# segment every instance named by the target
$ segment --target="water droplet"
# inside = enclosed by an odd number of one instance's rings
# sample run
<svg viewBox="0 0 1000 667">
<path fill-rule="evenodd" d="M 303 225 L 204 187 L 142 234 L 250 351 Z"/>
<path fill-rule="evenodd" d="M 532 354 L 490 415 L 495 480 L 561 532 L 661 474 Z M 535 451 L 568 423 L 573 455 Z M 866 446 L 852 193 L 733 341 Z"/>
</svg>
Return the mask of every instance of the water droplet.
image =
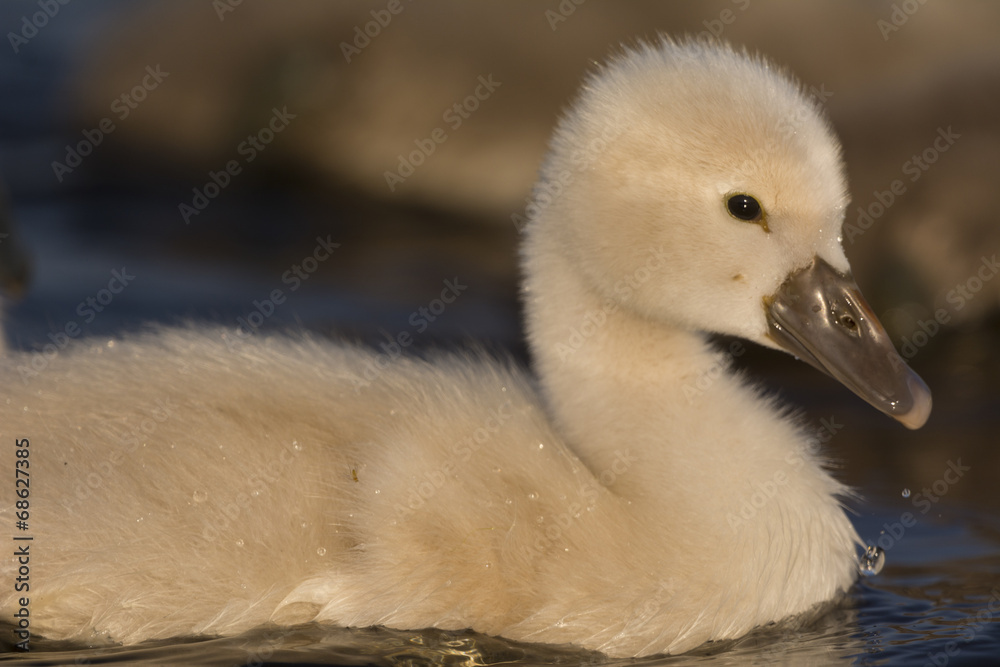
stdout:
<svg viewBox="0 0 1000 667">
<path fill-rule="evenodd" d="M 297 440 L 293 440 L 291 444 L 292 444 L 293 449 L 296 451 L 301 451 L 302 447 L 302 446 L 298 444 Z"/>
<path fill-rule="evenodd" d="M 485 566 L 487 569 L 491 567 L 492 565 L 492 563 L 491 562 L 487 562 L 486 561 Z"/>
<path fill-rule="evenodd" d="M 533 492 L 531 492 L 528 494 L 528 498 L 531 500 L 536 500 L 538 497 L 537 493 Z"/>
<path fill-rule="evenodd" d="M 113 348 L 115 345 L 115 341 L 113 340 L 108 340 L 107 343 L 107 347 L 109 348 Z"/>
<path fill-rule="evenodd" d="M 902 494 L 901 494 L 903 498 L 909 498 L 911 494 L 911 493 L 910 489 L 906 488 L 902 489 Z"/>
<path fill-rule="evenodd" d="M 507 391 L 507 387 L 506 386 L 502 386 L 501 389 L 502 392 L 506 392 Z"/>
<path fill-rule="evenodd" d="M 321 547 L 317 548 L 316 552 L 319 556 L 323 556 L 326 554 L 326 550 L 324 547 Z"/>
<path fill-rule="evenodd" d="M 305 529 L 308 527 L 308 523 L 307 522 L 303 522 L 300 524 L 301 528 Z"/>
<path fill-rule="evenodd" d="M 538 446 L 539 450 L 544 449 L 544 443 L 539 443 Z"/>
<path fill-rule="evenodd" d="M 237 539 L 236 541 L 236 545 L 239 547 L 243 547 L 244 545 L 244 540 L 242 539 Z"/>
<path fill-rule="evenodd" d="M 504 501 L 506 505 L 511 505 L 513 504 L 513 500 L 509 498 L 508 498 Z"/>
<path fill-rule="evenodd" d="M 536 518 L 536 522 L 539 523 L 544 523 L 544 516 L 540 515 Z"/>
<path fill-rule="evenodd" d="M 882 548 L 875 546 L 868 546 L 866 550 L 859 560 L 859 569 L 862 575 L 867 576 L 873 576 L 879 574 L 883 568 L 885 563 L 885 554 Z"/>
<path fill-rule="evenodd" d="M 192 498 L 195 503 L 201 503 L 207 500 L 208 494 L 203 490 L 197 490 L 193 492 Z"/>
<path fill-rule="evenodd" d="M 375 489 L 374 492 L 376 494 L 380 494 L 380 489 Z"/>
</svg>

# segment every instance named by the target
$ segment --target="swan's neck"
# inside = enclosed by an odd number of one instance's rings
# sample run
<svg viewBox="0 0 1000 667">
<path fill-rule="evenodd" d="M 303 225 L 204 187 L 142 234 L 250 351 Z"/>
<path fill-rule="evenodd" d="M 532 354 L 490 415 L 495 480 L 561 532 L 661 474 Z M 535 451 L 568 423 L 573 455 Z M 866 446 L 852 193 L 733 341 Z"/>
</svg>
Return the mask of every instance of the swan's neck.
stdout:
<svg viewBox="0 0 1000 667">
<path fill-rule="evenodd" d="M 735 459 L 750 458 L 746 448 L 732 445 L 744 438 L 738 424 L 747 418 L 738 411 L 751 405 L 734 405 L 749 394 L 728 372 L 728 354 L 712 349 L 700 334 L 642 318 L 630 310 L 628 301 L 612 301 L 593 291 L 558 258 L 549 256 L 544 266 L 535 266 L 528 284 L 527 319 L 534 360 L 552 416 L 572 447 L 598 477 L 618 462 L 618 474 L 603 476 L 617 493 L 673 504 L 691 497 L 690 489 L 704 489 L 708 495 L 721 469 Z M 661 483 L 674 478 L 680 470 L 693 483 L 683 491 Z M 781 422 L 766 409 L 761 411 L 769 421 Z M 622 471 L 621 459 L 630 461 L 629 470 Z"/>
<path fill-rule="evenodd" d="M 684 539 L 691 548 L 730 545 L 770 550 L 771 533 L 777 527 L 793 532 L 811 524 L 831 527 L 840 552 L 854 535 L 835 497 L 843 488 L 824 471 L 802 431 L 758 392 L 730 372 L 731 351 L 714 349 L 702 334 L 645 319 L 630 309 L 627 302 L 612 302 L 588 287 L 557 251 L 532 255 L 530 245 L 526 257 L 526 316 L 534 360 L 552 416 L 571 447 L 597 477 L 616 494 L 628 498 L 644 521 L 653 516 L 668 540 Z"/>
</svg>

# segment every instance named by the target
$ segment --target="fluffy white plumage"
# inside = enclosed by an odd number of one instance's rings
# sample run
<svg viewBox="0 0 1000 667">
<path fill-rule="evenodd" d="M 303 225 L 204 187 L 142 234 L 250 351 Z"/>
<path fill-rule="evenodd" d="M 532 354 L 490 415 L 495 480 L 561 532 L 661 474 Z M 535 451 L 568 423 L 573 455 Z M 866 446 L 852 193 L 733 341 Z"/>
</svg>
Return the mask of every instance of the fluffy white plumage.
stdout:
<svg viewBox="0 0 1000 667">
<path fill-rule="evenodd" d="M 718 45 L 664 42 L 627 52 L 594 74 L 556 133 L 526 235 L 523 258 L 529 338 L 542 388 L 517 368 L 474 354 L 395 360 L 370 386 L 357 387 L 374 352 L 314 338 L 258 337 L 233 345 L 224 329 L 170 329 L 115 341 L 80 341 L 24 385 L 15 378 L 26 355 L 12 352 L 1 362 L 8 381 L 0 389 L 0 442 L 30 437 L 34 545 L 30 598 L 33 631 L 52 637 L 131 642 L 182 635 L 236 633 L 266 622 L 318 621 L 363 626 L 466 628 L 519 640 L 575 644 L 619 657 L 682 651 L 815 608 L 848 588 L 856 577 L 856 535 L 837 499 L 846 490 L 827 473 L 801 428 L 744 381 L 726 371 L 728 357 L 705 342 L 703 331 L 733 334 L 774 348 L 760 301 L 816 256 L 846 273 L 839 237 L 846 196 L 838 145 L 814 104 L 770 65 Z M 738 220 L 725 211 L 725 194 L 752 191 L 767 212 L 759 225 Z M 3 535 L 13 532 L 13 504 L 7 495 L 0 518 Z M 755 493 L 767 499 L 749 519 L 741 510 Z M 0 457 L 3 478 L 13 480 L 13 456 Z M 16 595 L 3 588 L 2 613 L 16 608 Z M 0 580 L 11 581 L 13 562 L 5 557 Z"/>
</svg>

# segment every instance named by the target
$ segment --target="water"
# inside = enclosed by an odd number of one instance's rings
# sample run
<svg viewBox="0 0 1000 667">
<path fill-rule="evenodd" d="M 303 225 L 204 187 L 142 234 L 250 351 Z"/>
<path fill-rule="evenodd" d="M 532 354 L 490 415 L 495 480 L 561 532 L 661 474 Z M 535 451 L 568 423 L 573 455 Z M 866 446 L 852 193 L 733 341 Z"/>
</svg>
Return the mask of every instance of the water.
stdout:
<svg viewBox="0 0 1000 667">
<path fill-rule="evenodd" d="M 859 558 L 859 570 L 862 575 L 867 576 L 873 576 L 879 574 L 882 570 L 885 564 L 885 554 L 883 548 L 876 546 L 868 546 Z"/>
</svg>

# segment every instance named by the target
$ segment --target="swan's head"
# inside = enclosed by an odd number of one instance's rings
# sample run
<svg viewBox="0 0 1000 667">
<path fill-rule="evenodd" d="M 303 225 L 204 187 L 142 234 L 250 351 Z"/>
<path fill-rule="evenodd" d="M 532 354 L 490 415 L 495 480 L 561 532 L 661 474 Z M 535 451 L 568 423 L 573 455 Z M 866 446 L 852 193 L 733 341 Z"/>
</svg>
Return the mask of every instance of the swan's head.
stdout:
<svg viewBox="0 0 1000 667">
<path fill-rule="evenodd" d="M 536 197 L 538 212 L 529 224 L 528 271 L 532 270 L 533 243 L 559 253 L 587 287 L 643 318 L 685 328 L 734 335 L 791 352 L 833 376 L 874 405 L 914 429 L 925 423 L 930 410 L 930 392 L 901 359 L 853 281 L 840 241 L 847 197 L 839 145 L 820 109 L 819 102 L 772 65 L 719 44 L 665 41 L 626 52 L 593 74 L 557 130 Z"/>
</svg>

